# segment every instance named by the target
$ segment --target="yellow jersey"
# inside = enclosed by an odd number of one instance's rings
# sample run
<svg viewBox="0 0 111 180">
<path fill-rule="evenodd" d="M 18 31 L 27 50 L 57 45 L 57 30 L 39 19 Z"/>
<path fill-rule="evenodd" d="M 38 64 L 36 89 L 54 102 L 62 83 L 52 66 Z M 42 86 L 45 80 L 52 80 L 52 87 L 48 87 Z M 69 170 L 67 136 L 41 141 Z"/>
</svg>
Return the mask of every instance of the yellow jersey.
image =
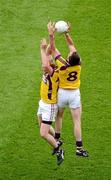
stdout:
<svg viewBox="0 0 111 180">
<path fill-rule="evenodd" d="M 80 80 L 81 66 L 80 64 L 72 66 L 68 65 L 66 60 L 62 58 L 58 57 L 60 58 L 56 59 L 56 63 L 59 69 L 59 87 L 65 89 L 76 89 L 80 87 Z"/>
<path fill-rule="evenodd" d="M 58 70 L 54 70 L 53 74 L 50 76 L 50 75 L 46 73 L 47 74 L 43 74 L 41 85 L 40 93 L 41 99 L 42 101 L 43 99 L 43 102 L 50 104 L 56 104 L 57 102 L 57 93 L 59 81 L 58 72 Z"/>
</svg>

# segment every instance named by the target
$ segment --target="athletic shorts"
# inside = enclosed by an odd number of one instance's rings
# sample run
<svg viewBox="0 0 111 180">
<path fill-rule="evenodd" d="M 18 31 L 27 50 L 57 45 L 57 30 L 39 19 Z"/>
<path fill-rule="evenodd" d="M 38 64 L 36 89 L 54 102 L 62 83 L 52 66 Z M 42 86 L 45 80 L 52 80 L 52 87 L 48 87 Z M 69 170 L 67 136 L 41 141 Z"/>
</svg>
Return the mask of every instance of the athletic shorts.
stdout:
<svg viewBox="0 0 111 180">
<path fill-rule="evenodd" d="M 63 89 L 59 88 L 58 93 L 58 107 L 60 108 L 64 108 L 68 106 L 70 108 L 77 109 L 75 108 L 81 107 L 81 104 L 80 91 L 79 89 L 71 90 L 67 89 Z"/>
<path fill-rule="evenodd" d="M 39 102 L 39 106 L 37 114 L 39 116 L 42 118 L 42 121 L 53 122 L 54 122 L 58 111 L 58 105 L 56 104 L 50 104 L 44 103 L 41 99 Z"/>
</svg>

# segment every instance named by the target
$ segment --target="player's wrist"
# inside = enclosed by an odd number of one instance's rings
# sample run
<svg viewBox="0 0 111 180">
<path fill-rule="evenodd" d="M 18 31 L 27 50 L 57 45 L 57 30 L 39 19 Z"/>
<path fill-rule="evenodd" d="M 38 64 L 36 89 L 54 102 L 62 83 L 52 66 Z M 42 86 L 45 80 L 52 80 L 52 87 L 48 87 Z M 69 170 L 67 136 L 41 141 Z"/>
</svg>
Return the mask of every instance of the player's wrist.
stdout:
<svg viewBox="0 0 111 180">
<path fill-rule="evenodd" d="M 47 46 L 46 45 L 42 45 L 41 48 L 41 50 L 46 50 Z"/>
<path fill-rule="evenodd" d="M 65 36 L 69 36 L 69 32 L 65 32 L 65 34 L 64 32 Z"/>
<path fill-rule="evenodd" d="M 54 33 L 49 32 L 49 36 L 54 37 Z"/>
</svg>

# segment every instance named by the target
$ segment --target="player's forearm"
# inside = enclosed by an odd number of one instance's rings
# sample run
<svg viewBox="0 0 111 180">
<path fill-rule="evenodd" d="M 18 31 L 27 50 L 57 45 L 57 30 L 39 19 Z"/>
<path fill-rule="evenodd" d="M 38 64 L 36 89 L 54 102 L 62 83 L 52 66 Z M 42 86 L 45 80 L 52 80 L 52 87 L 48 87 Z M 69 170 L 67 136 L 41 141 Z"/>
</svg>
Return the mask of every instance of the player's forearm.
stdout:
<svg viewBox="0 0 111 180">
<path fill-rule="evenodd" d="M 50 76 L 53 72 L 53 70 L 51 66 L 50 65 L 49 61 L 49 57 L 50 56 L 46 55 L 46 49 L 41 49 L 41 58 L 42 64 L 42 68 L 44 72 L 49 74 Z"/>
<path fill-rule="evenodd" d="M 52 51 L 53 52 L 54 52 L 56 48 L 55 47 L 55 40 L 54 35 L 50 34 L 49 35 L 50 47 Z"/>
<path fill-rule="evenodd" d="M 49 35 L 50 42 L 50 46 L 53 56 L 55 57 L 59 55 L 60 55 L 60 53 L 56 47 L 55 44 L 55 39 L 54 35 Z"/>
<path fill-rule="evenodd" d="M 46 54 L 46 49 L 42 49 L 41 47 L 41 58 L 42 66 L 48 66 L 49 64 L 48 58 Z"/>
<path fill-rule="evenodd" d="M 65 33 L 65 37 L 66 41 L 69 46 L 72 45 L 74 45 L 73 41 L 70 35 L 68 34 L 70 33 Z"/>
<path fill-rule="evenodd" d="M 52 49 L 51 51 L 50 43 L 47 47 L 46 51 L 46 55 L 51 55 L 52 53 Z"/>
<path fill-rule="evenodd" d="M 70 52 L 70 53 L 75 52 L 77 51 L 75 45 L 74 47 L 74 43 L 70 35 L 68 34 L 70 33 L 65 33 L 66 42 L 67 42 Z"/>
</svg>

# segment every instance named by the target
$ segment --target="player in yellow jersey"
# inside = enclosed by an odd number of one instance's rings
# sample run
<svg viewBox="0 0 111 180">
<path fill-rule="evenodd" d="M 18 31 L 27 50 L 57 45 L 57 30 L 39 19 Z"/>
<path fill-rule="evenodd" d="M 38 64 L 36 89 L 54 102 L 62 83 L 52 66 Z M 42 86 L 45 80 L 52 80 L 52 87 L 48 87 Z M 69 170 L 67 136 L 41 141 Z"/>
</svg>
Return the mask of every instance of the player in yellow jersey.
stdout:
<svg viewBox="0 0 111 180">
<path fill-rule="evenodd" d="M 57 164 L 59 165 L 63 162 L 64 158 L 64 152 L 61 148 L 60 150 L 60 145 L 59 141 L 56 141 L 53 135 L 54 134 L 53 130 L 51 126 L 52 122 L 54 121 L 58 110 L 57 102 L 57 98 L 58 80 L 58 72 L 56 68 L 51 63 L 51 56 L 46 50 L 47 46 L 46 39 L 43 39 L 41 42 L 40 47 L 41 53 L 41 57 L 43 72 L 43 78 L 42 78 L 40 94 L 41 94 L 41 99 L 39 102 L 38 114 L 38 118 L 40 123 L 40 133 L 41 137 L 47 141 L 54 149 L 54 152 L 57 156 Z"/>
<path fill-rule="evenodd" d="M 84 157 L 88 157 L 88 152 L 83 149 L 82 135 L 81 130 L 81 106 L 80 89 L 79 91 L 80 86 L 80 82 L 81 64 L 81 60 L 74 45 L 74 43 L 69 33 L 67 32 L 64 33 L 67 44 L 69 48 L 69 53 L 67 59 L 64 59 L 61 55 L 59 51 L 55 48 L 54 35 L 54 26 L 50 21 L 48 24 L 48 31 L 50 35 L 50 45 L 52 50 L 55 57 L 56 63 L 59 68 L 59 83 L 58 98 L 58 102 L 59 110 L 57 118 L 55 130 L 56 134 L 56 137 L 60 137 L 61 130 L 62 126 L 62 120 L 65 107 L 69 106 L 68 107 L 70 108 L 73 121 L 74 125 L 74 133 L 76 140 L 76 155 L 82 156 Z"/>
</svg>

